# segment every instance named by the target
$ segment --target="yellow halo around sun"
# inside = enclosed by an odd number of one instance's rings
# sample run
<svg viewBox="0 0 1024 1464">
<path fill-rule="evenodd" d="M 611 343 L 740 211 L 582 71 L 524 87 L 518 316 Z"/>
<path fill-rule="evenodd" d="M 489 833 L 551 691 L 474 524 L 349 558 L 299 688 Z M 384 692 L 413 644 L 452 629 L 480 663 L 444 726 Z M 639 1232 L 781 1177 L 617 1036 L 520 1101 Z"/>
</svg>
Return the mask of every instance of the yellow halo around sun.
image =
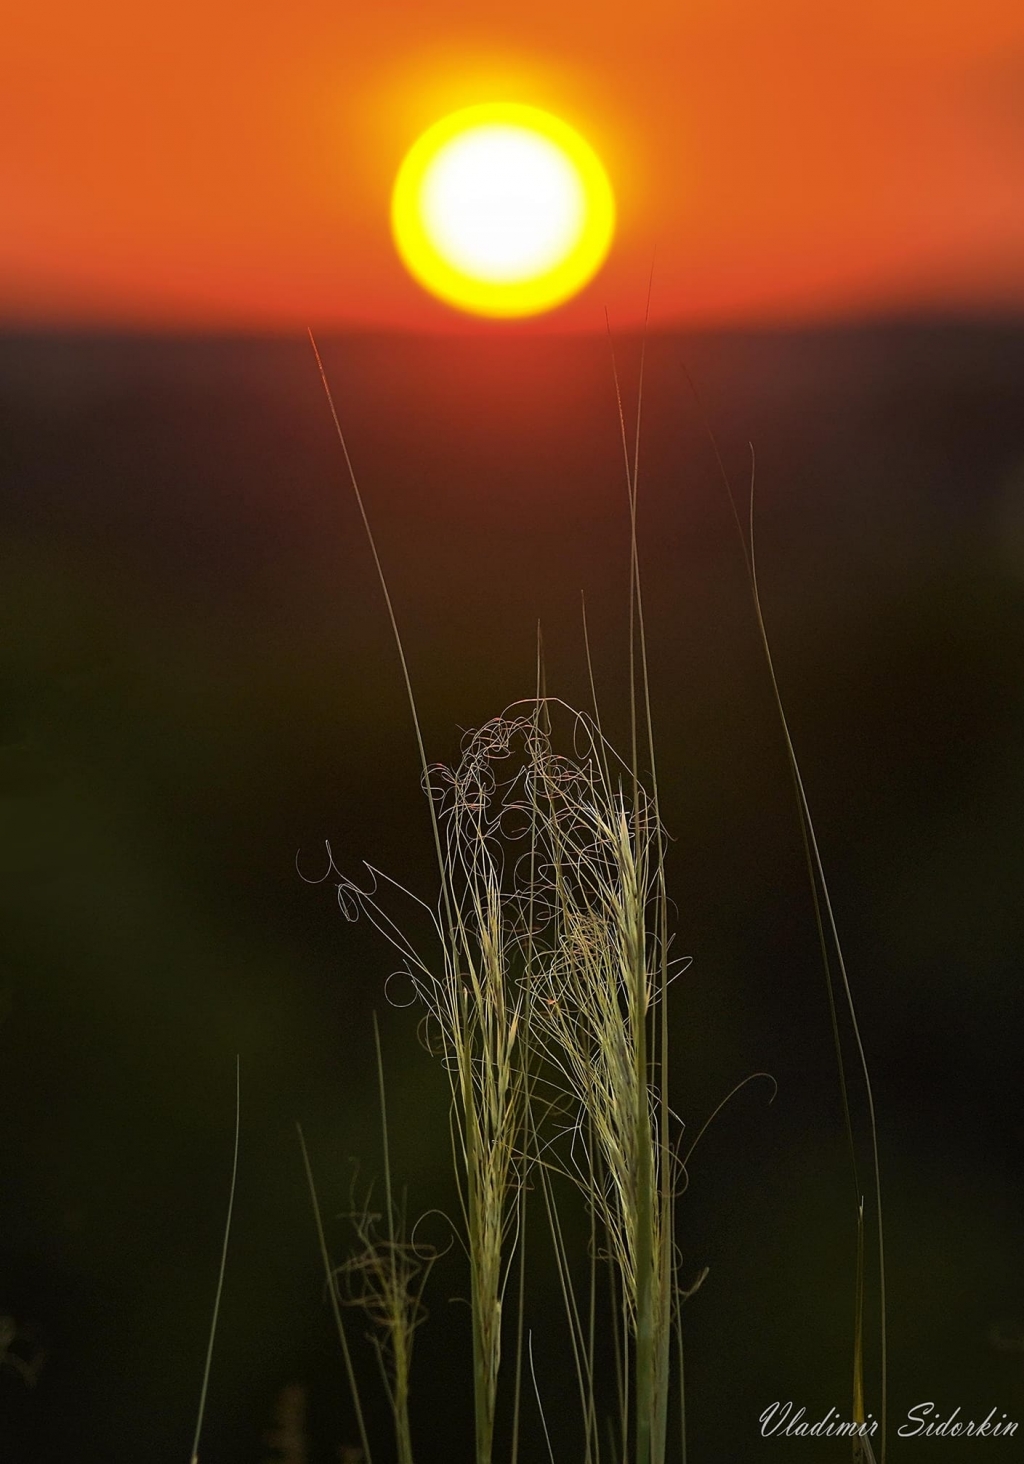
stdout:
<svg viewBox="0 0 1024 1464">
<path fill-rule="evenodd" d="M 615 225 L 615 201 L 605 170 L 591 147 L 572 127 L 538 107 L 500 102 L 469 107 L 446 116 L 422 134 L 404 158 L 392 194 L 391 219 L 397 250 L 412 275 L 430 292 L 464 311 L 492 317 L 524 316 L 549 310 L 578 292 L 600 268 L 610 247 Z"/>
</svg>

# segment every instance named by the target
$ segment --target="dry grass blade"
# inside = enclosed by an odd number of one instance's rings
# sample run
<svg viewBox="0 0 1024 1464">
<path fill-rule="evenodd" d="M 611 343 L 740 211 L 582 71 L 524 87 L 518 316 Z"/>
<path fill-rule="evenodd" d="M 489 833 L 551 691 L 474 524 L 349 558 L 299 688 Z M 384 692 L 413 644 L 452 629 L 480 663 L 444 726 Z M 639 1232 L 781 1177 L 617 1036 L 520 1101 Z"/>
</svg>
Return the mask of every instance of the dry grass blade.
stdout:
<svg viewBox="0 0 1024 1464">
<path fill-rule="evenodd" d="M 237 1177 L 240 1136 L 240 1058 L 236 1056 L 235 1109 L 234 1143 L 230 1187 L 216 1291 L 196 1422 L 190 1458 L 191 1464 L 198 1464 L 198 1451 L 212 1366 L 212 1360 L 220 1309 L 232 1223 Z"/>
</svg>

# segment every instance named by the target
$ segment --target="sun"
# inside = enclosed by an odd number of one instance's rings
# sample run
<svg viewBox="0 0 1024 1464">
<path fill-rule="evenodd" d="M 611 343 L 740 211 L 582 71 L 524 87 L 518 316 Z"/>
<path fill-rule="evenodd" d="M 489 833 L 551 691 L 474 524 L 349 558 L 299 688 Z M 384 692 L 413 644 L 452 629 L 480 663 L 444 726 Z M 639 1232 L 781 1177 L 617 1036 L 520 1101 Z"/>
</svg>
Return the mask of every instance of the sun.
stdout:
<svg viewBox="0 0 1024 1464">
<path fill-rule="evenodd" d="M 466 312 L 495 317 L 527 316 L 549 310 L 577 293 L 598 271 L 608 252 L 615 228 L 615 203 L 609 179 L 595 152 L 576 130 L 553 115 L 532 106 L 506 103 L 473 106 L 446 116 L 421 135 L 406 156 L 397 175 L 392 198 L 391 218 L 396 247 L 409 272 L 431 293 Z"/>
</svg>

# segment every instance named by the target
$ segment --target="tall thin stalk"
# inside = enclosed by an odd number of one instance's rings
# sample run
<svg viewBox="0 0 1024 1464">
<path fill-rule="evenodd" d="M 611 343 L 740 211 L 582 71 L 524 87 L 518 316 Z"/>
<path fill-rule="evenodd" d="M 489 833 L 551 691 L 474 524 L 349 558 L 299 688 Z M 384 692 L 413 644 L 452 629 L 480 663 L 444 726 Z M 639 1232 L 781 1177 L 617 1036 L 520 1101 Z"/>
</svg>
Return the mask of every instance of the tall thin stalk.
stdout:
<svg viewBox="0 0 1024 1464">
<path fill-rule="evenodd" d="M 675 1257 L 674 1238 L 674 1199 L 669 1129 L 668 902 L 665 866 L 665 837 L 661 817 L 638 533 L 638 494 L 646 353 L 654 275 L 652 258 L 642 332 L 632 455 L 630 450 L 615 352 L 607 312 L 606 318 L 628 496 L 630 569 L 629 616 L 629 670 L 632 778 L 635 804 L 640 784 L 640 743 L 638 701 L 642 700 L 644 737 L 651 785 L 650 804 L 654 835 L 653 921 L 656 933 L 657 990 L 659 1018 L 653 1026 L 657 1047 L 657 1083 L 653 1082 L 648 1066 L 646 1018 L 640 1036 L 644 1049 L 644 1086 L 651 1084 L 650 1105 L 656 1116 L 659 1185 L 652 1203 L 657 1207 L 657 1225 L 648 1227 L 652 1243 L 660 1244 L 660 1254 L 652 1260 L 658 1285 L 644 1301 L 650 1324 L 637 1332 L 637 1464 L 665 1464 Z M 646 1109 L 642 1117 L 645 1135 L 650 1135 L 650 1115 Z"/>
<path fill-rule="evenodd" d="M 880 1464 L 885 1464 L 887 1453 L 888 1388 L 888 1331 L 887 1280 L 879 1139 L 873 1086 L 856 1007 L 805 785 L 781 692 L 763 612 L 758 578 L 754 531 L 755 462 L 752 446 L 747 525 L 741 520 L 733 488 L 712 427 L 693 378 L 684 366 L 683 372 L 702 418 L 740 539 L 761 647 L 765 658 L 775 710 L 780 723 L 794 791 L 827 990 L 847 1145 L 849 1150 L 857 1216 L 858 1257 L 857 1264 L 857 1313 L 855 1318 L 854 1363 L 855 1378 L 863 1375 L 863 1340 L 861 1312 L 864 1284 L 863 1249 L 863 1206 L 848 1089 L 846 1065 L 838 1018 L 833 961 L 839 974 L 838 984 L 849 1020 L 867 1104 L 874 1200 L 874 1216 L 878 1262 L 880 1383 Z"/>
<path fill-rule="evenodd" d="M 212 1367 L 212 1360 L 224 1283 L 236 1192 L 240 1136 L 241 1105 L 240 1092 L 240 1056 L 236 1056 L 234 1141 L 229 1194 L 215 1297 L 204 1367 L 197 1416 L 190 1457 L 190 1464 L 198 1464 L 198 1452 Z"/>
</svg>

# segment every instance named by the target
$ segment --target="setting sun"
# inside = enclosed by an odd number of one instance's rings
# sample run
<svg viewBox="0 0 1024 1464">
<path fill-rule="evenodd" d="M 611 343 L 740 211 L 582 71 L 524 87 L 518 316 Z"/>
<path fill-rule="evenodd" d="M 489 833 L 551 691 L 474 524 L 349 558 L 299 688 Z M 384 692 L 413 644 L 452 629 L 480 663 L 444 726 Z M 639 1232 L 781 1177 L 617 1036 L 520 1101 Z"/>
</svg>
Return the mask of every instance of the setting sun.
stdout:
<svg viewBox="0 0 1024 1464">
<path fill-rule="evenodd" d="M 410 273 L 431 293 L 464 311 L 494 317 L 526 316 L 550 309 L 577 293 L 593 276 L 606 258 L 614 230 L 615 210 L 611 187 L 601 162 L 585 140 L 570 125 L 539 109 L 524 105 L 494 104 L 467 108 L 442 119 L 421 136 L 408 153 L 397 175 L 392 202 L 392 224 L 397 248 Z"/>
</svg>

